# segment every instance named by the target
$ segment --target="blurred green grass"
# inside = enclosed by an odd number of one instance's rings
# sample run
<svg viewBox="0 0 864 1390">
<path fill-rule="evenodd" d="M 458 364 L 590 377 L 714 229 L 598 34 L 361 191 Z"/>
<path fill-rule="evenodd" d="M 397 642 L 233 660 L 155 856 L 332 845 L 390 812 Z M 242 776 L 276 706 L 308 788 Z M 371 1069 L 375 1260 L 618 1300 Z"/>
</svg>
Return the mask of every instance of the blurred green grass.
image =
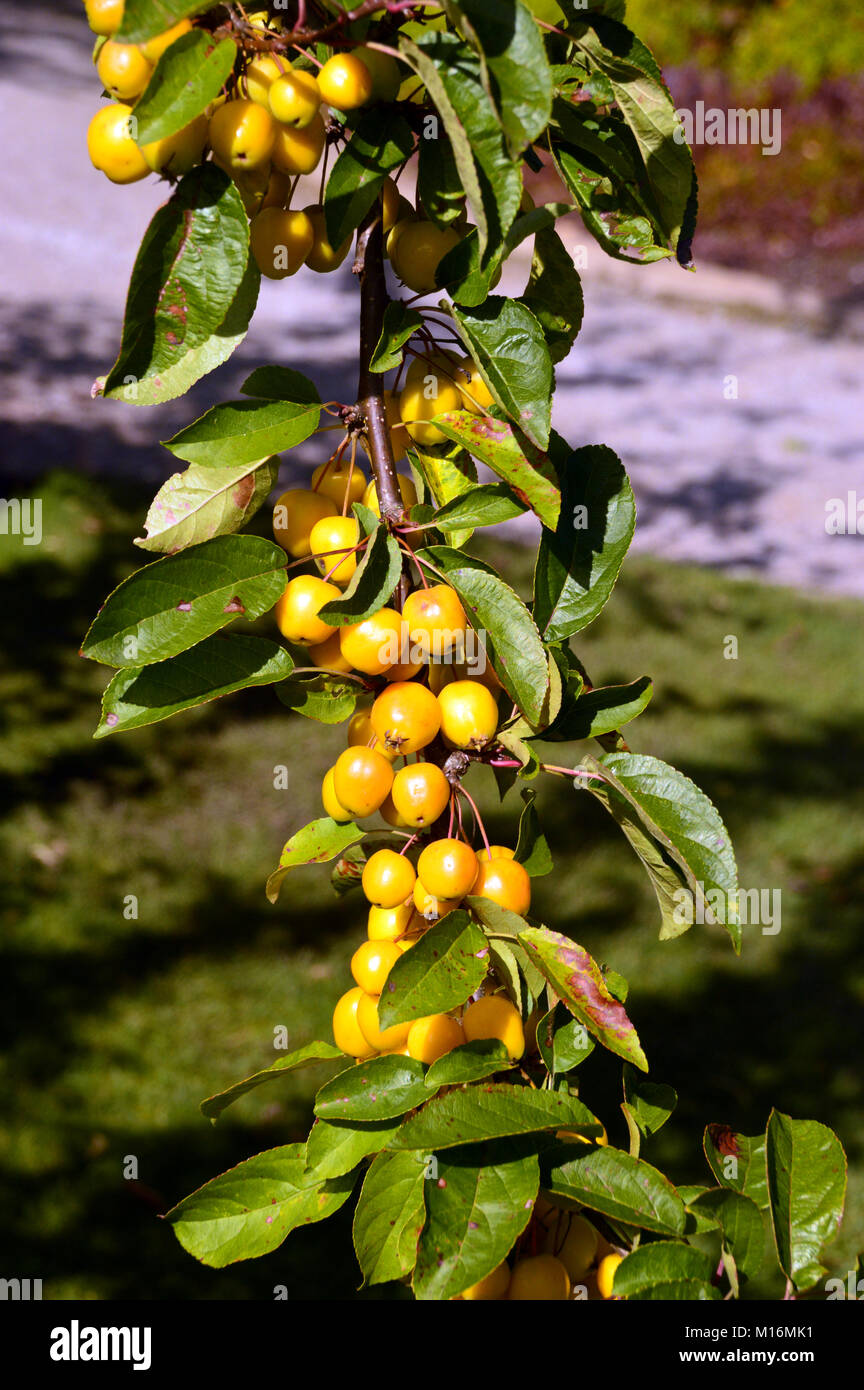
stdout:
<svg viewBox="0 0 864 1390">
<path fill-rule="evenodd" d="M 318 813 L 319 781 L 343 735 L 288 715 L 269 690 L 252 691 L 134 734 L 92 742 L 105 671 L 77 657 L 81 637 L 107 592 L 144 559 L 130 545 L 149 498 L 127 487 L 105 490 L 72 475 L 54 474 L 39 486 L 46 538 L 38 548 L 7 539 L 0 550 L 3 667 L 0 673 L 0 787 L 8 813 L 0 831 L 2 1093 L 7 1097 L 0 1149 L 4 1276 L 43 1278 L 45 1298 L 270 1298 L 281 1283 L 292 1298 L 350 1299 L 359 1281 L 350 1248 L 350 1212 L 297 1234 L 267 1259 L 217 1273 L 185 1256 L 157 1215 L 210 1177 L 258 1150 L 306 1137 L 313 1091 L 328 1072 L 306 1072 L 243 1099 L 213 1128 L 199 1115 L 199 1099 L 273 1060 L 273 1030 L 284 1024 L 292 1044 L 328 1035 L 331 1006 L 349 983 L 348 958 L 364 922 L 360 900 L 333 898 L 325 871 L 307 870 L 290 877 L 275 909 L 264 898 L 263 883 L 289 833 Z M 772 1103 L 794 1116 L 818 1118 L 838 1130 L 850 1155 L 850 1206 L 843 1233 L 827 1252 L 832 1271 L 845 1272 L 864 1243 L 861 1133 L 864 882 L 864 695 L 858 675 L 862 606 L 726 579 L 705 571 L 634 558 L 604 615 L 576 645 L 596 683 L 654 675 L 655 701 L 629 734 L 630 745 L 678 765 L 716 800 L 736 842 L 743 888 L 782 889 L 782 932 L 774 937 L 750 930 L 738 961 L 721 931 L 698 926 L 676 942 L 659 943 L 654 896 L 620 834 L 594 799 L 553 778 L 541 790 L 541 814 L 556 858 L 555 874 L 535 882 L 536 915 L 572 936 L 632 981 L 629 1009 L 651 1060 L 653 1077 L 679 1089 L 680 1109 L 644 1152 L 681 1182 L 707 1180 L 700 1133 L 709 1120 L 760 1131 Z M 583 1096 L 624 1145 L 619 1064 L 597 1050 L 585 1070 Z M 472 774 L 494 839 L 513 841 L 518 802 L 499 807 L 490 774 Z M 483 553 L 527 589 L 531 557 L 511 544 L 485 542 Z M 578 749 L 556 745 L 554 762 L 578 761 Z M 290 767 L 288 790 L 274 789 L 274 768 Z M 738 660 L 722 656 L 728 635 L 738 637 Z M 123 915 L 129 894 L 137 898 L 137 920 Z M 137 1160 L 137 1180 L 123 1177 L 130 1157 Z"/>
</svg>

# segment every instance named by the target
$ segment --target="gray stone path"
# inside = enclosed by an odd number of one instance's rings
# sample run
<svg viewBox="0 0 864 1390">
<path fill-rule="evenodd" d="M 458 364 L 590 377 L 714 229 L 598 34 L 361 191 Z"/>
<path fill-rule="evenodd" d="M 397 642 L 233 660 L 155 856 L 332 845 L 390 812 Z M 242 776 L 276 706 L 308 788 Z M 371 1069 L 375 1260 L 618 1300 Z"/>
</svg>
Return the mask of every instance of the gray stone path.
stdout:
<svg viewBox="0 0 864 1390">
<path fill-rule="evenodd" d="M 864 490 L 862 406 L 864 342 L 824 338 L 805 327 L 766 316 L 780 296 L 770 283 L 704 268 L 691 277 L 671 266 L 635 268 L 611 264 L 593 244 L 587 250 L 585 326 L 569 359 L 559 369 L 555 425 L 574 444 L 604 441 L 618 451 L 631 475 L 639 509 L 636 547 L 671 559 L 693 561 L 782 583 L 864 595 L 864 536 L 825 534 L 828 500 Z M 155 442 L 233 391 L 251 367 L 265 360 L 284 360 L 312 374 L 328 397 L 348 398 L 352 393 L 357 295 L 349 271 L 323 278 L 306 272 L 280 284 L 266 283 L 249 337 L 232 360 L 180 402 L 147 410 L 90 400 L 90 382 L 108 367 L 116 350 L 129 271 L 144 227 L 165 194 L 155 180 L 119 189 L 92 170 L 85 149 L 85 128 L 100 99 L 84 23 L 35 10 L 22 36 L 14 10 L 0 10 L 0 92 L 5 156 L 0 171 L 0 270 L 4 311 L 2 329 L 3 453 L 14 472 L 37 473 L 52 465 L 147 477 L 156 486 L 172 469 L 172 460 Z M 522 263 L 503 284 L 518 291 L 526 270 Z M 33 82 L 33 44 L 40 45 L 40 84 Z M 748 315 L 727 311 L 730 298 L 753 307 Z M 302 463 L 319 455 L 317 444 L 297 451 Z"/>
</svg>

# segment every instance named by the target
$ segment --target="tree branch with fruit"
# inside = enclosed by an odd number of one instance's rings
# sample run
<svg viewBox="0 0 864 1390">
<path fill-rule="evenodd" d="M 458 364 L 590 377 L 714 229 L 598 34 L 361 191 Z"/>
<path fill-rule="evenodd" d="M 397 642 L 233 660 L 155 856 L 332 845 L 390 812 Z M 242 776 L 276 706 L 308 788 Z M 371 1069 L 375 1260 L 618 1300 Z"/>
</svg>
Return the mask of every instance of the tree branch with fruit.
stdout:
<svg viewBox="0 0 864 1390">
<path fill-rule="evenodd" d="M 573 780 L 572 795 L 599 799 L 642 863 L 657 897 L 663 941 L 686 931 L 683 903 L 742 950 L 735 858 L 719 811 L 683 773 L 628 746 L 620 731 L 648 707 L 651 679 L 594 687 L 573 644 L 609 602 L 636 525 L 632 485 L 613 450 L 588 440 L 570 446 L 550 425 L 556 372 L 582 327 L 582 286 L 567 245 L 567 219 L 579 218 L 596 248 L 644 273 L 658 259 L 690 264 L 696 197 L 692 160 L 654 57 L 626 26 L 617 0 L 578 9 L 555 0 L 444 0 L 440 5 L 302 0 L 273 12 L 180 0 L 86 0 L 105 96 L 86 137 L 93 165 L 119 186 L 157 173 L 169 185 L 135 259 L 118 357 L 94 394 L 139 407 L 176 398 L 228 359 L 245 335 L 265 279 L 337 272 L 352 248 L 359 303 L 357 400 L 323 402 L 314 381 L 285 363 L 257 366 L 231 401 L 218 402 L 164 443 L 181 465 L 155 496 L 137 545 L 155 556 L 108 597 L 85 637 L 81 654 L 113 668 L 95 737 L 125 733 L 251 686 L 271 684 L 286 713 L 346 729 L 322 778 L 322 816 L 290 832 L 266 889 L 273 904 L 287 875 L 331 865 L 334 890 L 364 899 L 365 928 L 333 1012 L 333 1041 L 309 1041 L 201 1105 L 211 1120 L 245 1093 L 312 1064 L 328 1067 L 307 1141 L 256 1154 L 175 1205 L 167 1219 L 183 1248 L 212 1267 L 270 1253 L 294 1230 L 355 1201 L 354 1253 L 367 1284 L 403 1280 L 420 1300 L 735 1298 L 770 1260 L 796 1293 L 814 1288 L 824 1273 L 817 1250 L 835 1235 L 845 1200 L 845 1157 L 826 1126 L 773 1111 L 761 1136 L 710 1123 L 702 1138 L 707 1165 L 690 1186 L 677 1185 L 642 1155 L 677 1104 L 672 1088 L 652 1080 L 624 978 L 532 912 L 532 882 L 554 867 L 531 784 L 544 775 Z M 531 594 L 521 594 L 477 552 L 484 530 L 530 515 L 540 533 Z M 311 438 L 323 447 L 308 486 L 283 490 L 273 507 L 273 540 L 247 527 L 277 488 L 281 457 Z M 597 1047 L 621 1060 L 621 1090 L 595 1115 L 580 1096 Z M 520 791 L 509 844 L 490 843 L 482 809 L 496 796 L 508 806 Z M 558 175 L 558 199 L 535 207 L 524 180 L 543 168 Z M 318 199 L 301 206 L 307 176 L 319 181 Z"/>
</svg>

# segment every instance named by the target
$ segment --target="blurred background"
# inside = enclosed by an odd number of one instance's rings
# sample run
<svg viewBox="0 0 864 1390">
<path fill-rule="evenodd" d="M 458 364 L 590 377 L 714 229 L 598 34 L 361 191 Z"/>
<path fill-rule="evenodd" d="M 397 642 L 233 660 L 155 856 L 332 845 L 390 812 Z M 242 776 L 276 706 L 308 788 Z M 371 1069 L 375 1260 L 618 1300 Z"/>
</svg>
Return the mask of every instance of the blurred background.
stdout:
<svg viewBox="0 0 864 1390">
<path fill-rule="evenodd" d="M 267 1259 L 216 1273 L 195 1264 L 157 1216 L 211 1176 L 259 1150 L 306 1137 L 312 1094 L 327 1072 L 306 1072 L 243 1099 L 213 1127 L 197 1111 L 200 1099 L 273 1061 L 273 1030 L 284 1024 L 293 1045 L 324 1036 L 364 919 L 358 898 L 333 898 L 325 871 L 290 876 L 276 908 L 262 890 L 287 836 L 319 812 L 319 782 L 343 735 L 287 714 L 269 689 L 250 692 L 128 736 L 92 742 L 106 671 L 77 657 L 81 639 L 105 594 L 145 559 L 133 545 L 153 493 L 175 467 L 158 442 L 236 389 L 254 364 L 279 360 L 312 374 L 326 399 L 353 397 L 357 298 L 349 271 L 265 285 L 249 337 L 231 360 L 180 401 L 147 410 L 90 399 L 90 384 L 116 357 L 127 280 L 146 224 L 165 195 L 155 180 L 117 189 L 90 167 L 83 138 L 100 98 L 81 6 L 72 0 L 0 5 L 2 364 L 1 496 L 42 500 L 43 543 L 0 535 L 0 1017 L 2 1085 L 0 1276 L 42 1279 L 45 1298 L 142 1299 L 269 1298 L 278 1283 L 294 1298 L 352 1298 L 359 1279 L 350 1251 L 350 1212 L 296 1235 Z M 629 22 L 654 47 L 679 107 L 765 105 L 782 109 L 783 150 L 771 159 L 752 147 L 697 147 L 702 212 L 694 275 L 668 266 L 618 267 L 587 247 L 585 327 L 560 374 L 555 423 L 573 444 L 604 441 L 621 453 L 638 497 L 639 536 L 608 610 L 575 645 L 597 684 L 653 675 L 657 693 L 628 741 L 682 768 L 717 802 L 736 844 L 743 887 L 782 891 L 782 931 L 770 937 L 752 928 L 737 961 L 720 932 L 698 926 L 678 941 L 658 943 L 655 901 L 640 868 L 600 806 L 562 781 L 543 792 L 541 811 L 556 860 L 555 874 L 535 882 L 536 913 L 632 980 L 629 1007 L 658 1079 L 678 1088 L 680 1108 L 644 1153 L 683 1183 L 707 1180 L 700 1135 L 708 1121 L 758 1133 L 772 1107 L 835 1127 L 851 1158 L 848 1220 L 826 1259 L 843 1276 L 864 1244 L 862 1125 L 864 809 L 861 536 L 825 534 L 826 503 L 860 485 L 864 280 L 864 77 L 864 32 L 855 0 L 668 6 L 629 0 Z M 585 1070 L 583 1096 L 623 1145 L 619 1066 L 595 1053 Z M 528 594 L 531 535 L 518 530 L 483 549 Z M 474 773 L 492 837 L 513 840 L 516 811 Z M 324 456 L 313 440 L 285 461 L 283 487 Z M 288 791 L 274 789 L 274 767 L 292 769 Z M 723 659 L 729 635 L 738 638 L 738 660 Z"/>
</svg>

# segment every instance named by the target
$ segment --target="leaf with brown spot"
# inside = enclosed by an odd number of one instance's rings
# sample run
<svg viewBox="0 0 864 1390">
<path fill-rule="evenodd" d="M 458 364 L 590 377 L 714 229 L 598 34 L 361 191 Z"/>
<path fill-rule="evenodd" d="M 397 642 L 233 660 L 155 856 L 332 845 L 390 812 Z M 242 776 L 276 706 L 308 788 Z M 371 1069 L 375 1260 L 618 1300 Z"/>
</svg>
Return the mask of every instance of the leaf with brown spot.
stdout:
<svg viewBox="0 0 864 1390">
<path fill-rule="evenodd" d="M 570 1011 L 606 1048 L 647 1073 L 648 1064 L 636 1031 L 622 1004 L 613 997 L 606 985 L 600 968 L 585 949 L 569 938 L 544 927 L 531 927 L 520 933 L 519 938 L 535 964 Z"/>
</svg>

